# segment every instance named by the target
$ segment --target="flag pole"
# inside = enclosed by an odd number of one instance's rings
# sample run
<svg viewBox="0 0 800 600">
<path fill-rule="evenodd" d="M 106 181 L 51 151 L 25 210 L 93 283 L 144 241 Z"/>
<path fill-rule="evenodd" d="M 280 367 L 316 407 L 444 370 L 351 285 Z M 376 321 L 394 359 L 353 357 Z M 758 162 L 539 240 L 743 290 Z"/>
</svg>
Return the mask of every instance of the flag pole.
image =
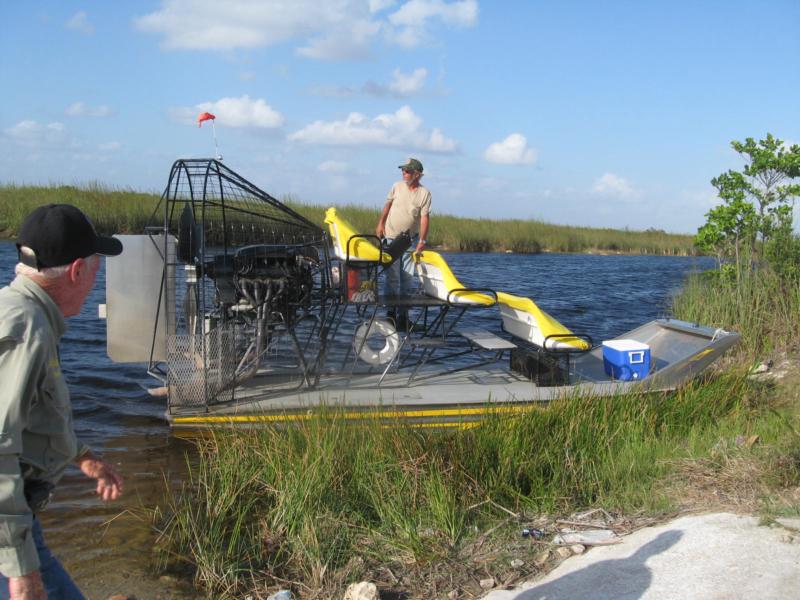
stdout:
<svg viewBox="0 0 800 600">
<path fill-rule="evenodd" d="M 215 158 L 220 161 L 224 158 L 220 155 L 218 146 L 216 133 L 215 128 L 214 119 L 211 120 L 212 126 L 212 130 L 215 148 Z"/>
</svg>

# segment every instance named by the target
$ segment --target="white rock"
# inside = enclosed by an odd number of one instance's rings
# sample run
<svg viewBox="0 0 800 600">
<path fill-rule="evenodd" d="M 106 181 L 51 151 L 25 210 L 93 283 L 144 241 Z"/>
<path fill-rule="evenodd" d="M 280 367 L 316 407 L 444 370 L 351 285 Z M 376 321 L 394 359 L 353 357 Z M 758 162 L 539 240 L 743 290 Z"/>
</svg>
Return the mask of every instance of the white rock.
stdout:
<svg viewBox="0 0 800 600">
<path fill-rule="evenodd" d="M 513 568 L 518 569 L 524 566 L 524 561 L 519 559 L 514 559 L 510 561 L 510 566 Z"/>
<path fill-rule="evenodd" d="M 377 587 L 373 582 L 362 582 L 351 584 L 346 591 L 343 600 L 378 600 L 379 598 Z"/>
<path fill-rule="evenodd" d="M 452 590 L 447 594 L 447 598 L 450 600 L 456 600 L 458 599 L 460 595 L 459 590 L 455 589 L 453 590 Z"/>
<path fill-rule="evenodd" d="M 593 530 L 588 530 L 577 532 L 563 532 L 553 537 L 553 543 L 557 544 L 566 545 L 581 544 L 585 546 L 596 545 L 606 545 L 619 543 L 622 540 L 611 530 L 606 530 L 597 529 Z"/>
<path fill-rule="evenodd" d="M 570 550 L 575 554 L 582 554 L 585 552 L 586 548 L 584 545 L 580 544 L 575 544 L 570 546 Z"/>
<path fill-rule="evenodd" d="M 482 589 L 487 589 L 485 590 L 491 589 L 495 587 L 495 579 L 493 578 L 488 578 L 480 580 L 479 584 Z"/>
</svg>

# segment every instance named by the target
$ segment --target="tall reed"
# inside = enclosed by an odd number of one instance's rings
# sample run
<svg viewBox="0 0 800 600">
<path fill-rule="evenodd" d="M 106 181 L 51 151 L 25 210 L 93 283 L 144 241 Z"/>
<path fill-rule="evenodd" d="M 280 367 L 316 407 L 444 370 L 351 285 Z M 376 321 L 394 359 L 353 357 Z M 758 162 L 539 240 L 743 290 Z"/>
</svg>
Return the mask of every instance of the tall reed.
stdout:
<svg viewBox="0 0 800 600">
<path fill-rule="evenodd" d="M 742 334 L 741 350 L 752 358 L 778 350 L 796 349 L 800 326 L 800 280 L 781 277 L 766 265 L 759 268 L 739 267 L 737 276 L 716 271 L 691 276 L 686 286 L 674 299 L 673 312 L 679 318 L 736 331 Z"/>
<path fill-rule="evenodd" d="M 635 231 L 563 226 L 536 221 L 471 219 L 445 215 L 434 214 L 431 220 L 430 244 L 447 250 L 472 252 L 507 251 L 526 253 L 543 251 L 560 252 L 611 252 L 680 255 L 695 253 L 690 236 L 669 234 L 657 230 Z M 102 233 L 141 233 L 146 225 L 152 224 L 151 217 L 159 196 L 127 190 L 115 190 L 94 184 L 83 188 L 71 186 L 0 186 L 0 236 L 13 237 L 25 215 L 38 205 L 49 203 L 72 203 L 85 211 Z M 354 205 L 339 206 L 339 213 L 354 225 L 359 232 L 373 233 L 378 219 L 378 209 Z M 322 225 L 326 207 L 303 204 L 292 197 L 283 197 L 283 201 L 313 222 Z"/>
</svg>

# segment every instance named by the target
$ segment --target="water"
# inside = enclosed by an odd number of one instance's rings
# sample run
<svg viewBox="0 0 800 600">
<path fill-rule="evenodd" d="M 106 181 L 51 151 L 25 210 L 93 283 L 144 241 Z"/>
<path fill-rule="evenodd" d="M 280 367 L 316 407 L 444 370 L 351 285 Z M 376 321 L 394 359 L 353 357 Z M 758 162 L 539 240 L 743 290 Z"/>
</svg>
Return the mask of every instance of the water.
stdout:
<svg viewBox="0 0 800 600">
<path fill-rule="evenodd" d="M 164 401 L 149 396 L 144 388 L 158 384 L 145 373 L 145 365 L 118 365 L 107 359 L 105 345 L 105 323 L 97 317 L 97 305 L 105 301 L 105 271 L 101 267 L 96 284 L 80 315 L 68 321 L 69 329 L 62 343 L 62 368 L 72 393 L 76 429 L 80 438 L 118 464 L 127 482 L 124 501 L 106 506 L 95 500 L 90 483 L 73 469 L 58 488 L 56 500 L 42 517 L 50 543 L 85 590 L 94 598 L 120 592 L 150 597 L 177 598 L 183 596 L 147 575 L 148 551 L 155 539 L 142 515 L 141 507 L 158 504 L 164 480 L 176 482 L 183 476 L 186 444 L 170 436 L 163 417 Z M 496 254 L 447 254 L 451 268 L 465 286 L 489 288 L 533 298 L 538 305 L 574 331 L 589 334 L 596 342 L 614 337 L 645 322 L 667 314 L 671 298 L 691 271 L 713 268 L 712 258 L 543 254 L 539 255 Z M 0 287 L 11 281 L 17 252 L 12 242 L 0 242 Z M 470 311 L 469 318 L 476 325 L 495 329 L 498 316 L 492 311 Z"/>
</svg>

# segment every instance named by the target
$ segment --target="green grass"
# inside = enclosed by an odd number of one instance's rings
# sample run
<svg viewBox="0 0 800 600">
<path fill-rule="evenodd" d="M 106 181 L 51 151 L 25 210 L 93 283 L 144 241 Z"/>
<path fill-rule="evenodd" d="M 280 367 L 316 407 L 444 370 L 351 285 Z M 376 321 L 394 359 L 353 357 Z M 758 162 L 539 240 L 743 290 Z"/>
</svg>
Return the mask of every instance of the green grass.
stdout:
<svg viewBox="0 0 800 600">
<path fill-rule="evenodd" d="M 87 187 L 61 186 L 42 187 L 6 185 L 0 186 L 0 236 L 13 237 L 26 215 L 39 205 L 50 203 L 66 203 L 75 205 L 89 215 L 98 231 L 102 233 L 141 233 L 148 222 L 158 201 L 157 195 L 125 190 L 110 190 L 98 184 Z"/>
<path fill-rule="evenodd" d="M 507 251 L 533 253 L 542 251 L 559 252 L 612 252 L 675 255 L 687 255 L 695 253 L 691 236 L 670 234 L 655 230 L 635 231 L 563 226 L 529 220 L 504 220 L 470 219 L 434 213 L 428 237 L 431 245 L 449 250 L 474 252 Z M 157 195 L 125 190 L 114 190 L 95 185 L 89 187 L 57 186 L 43 187 L 6 185 L 0 187 L 0 235 L 9 238 L 13 237 L 25 215 L 38 205 L 49 203 L 71 203 L 86 211 L 101 233 L 141 233 L 150 220 L 158 199 Z M 338 206 L 341 214 L 360 231 L 373 233 L 378 217 L 378 209 L 352 205 Z M 287 204 L 313 222 L 322 224 L 325 207 L 303 204 L 292 198 L 283 198 Z"/>
<path fill-rule="evenodd" d="M 736 331 L 742 334 L 741 350 L 752 359 L 778 351 L 797 350 L 800 333 L 800 282 L 781 278 L 768 267 L 756 269 L 741 269 L 737 277 L 721 277 L 717 271 L 692 276 L 683 290 L 674 300 L 674 314 L 679 318 Z"/>
<path fill-rule="evenodd" d="M 257 580 L 267 585 L 288 581 L 331 593 L 341 581 L 364 574 L 352 571 L 354 556 L 365 571 L 372 565 L 428 565 L 453 559 L 476 538 L 508 515 L 493 508 L 498 505 L 518 513 L 564 512 L 594 506 L 623 511 L 662 511 L 674 503 L 663 484 L 682 462 L 708 453 L 739 434 L 760 434 L 764 447 L 778 442 L 783 429 L 778 415 L 751 399 L 759 393 L 752 382 L 733 373 L 665 395 L 629 395 L 613 398 L 567 398 L 517 417 L 491 416 L 480 427 L 455 431 L 416 430 L 401 424 L 392 427 L 356 426 L 343 422 L 333 409 L 295 427 L 217 433 L 202 444 L 199 460 L 184 488 L 171 497 L 171 519 L 163 525 L 162 557 L 165 565 L 188 564 L 197 580 L 221 595 L 243 593 Z M 762 449 L 737 448 L 731 441 L 731 452 L 752 454 Z"/>
<path fill-rule="evenodd" d="M 375 580 L 389 567 L 417 597 L 431 597 L 433 589 L 459 578 L 479 578 L 493 568 L 491 561 L 473 562 L 471 556 L 490 530 L 499 547 L 512 545 L 523 519 L 600 507 L 612 512 L 661 514 L 679 507 L 695 493 L 700 499 L 741 496 L 745 505 L 768 515 L 800 513 L 796 498 L 789 493 L 800 483 L 800 411 L 793 386 L 753 380 L 746 375 L 757 355 L 796 351 L 798 288 L 765 268 L 740 274 L 736 282 L 708 274 L 692 278 L 673 306 L 678 317 L 740 331 L 744 340 L 725 369 L 668 394 L 628 395 L 610 398 L 565 398 L 518 416 L 494 414 L 473 429 L 436 431 L 413 429 L 400 422 L 389 428 L 345 423 L 336 410 L 322 411 L 306 422 L 290 428 L 221 432 L 203 442 L 197 463 L 183 489 L 170 493 L 169 519 L 162 522 L 161 566 L 184 567 L 212 593 L 226 598 L 262 589 L 292 586 L 301 597 L 336 597 L 347 583 L 364 578 Z M 508 525 L 508 510 L 521 516 Z"/>
</svg>

